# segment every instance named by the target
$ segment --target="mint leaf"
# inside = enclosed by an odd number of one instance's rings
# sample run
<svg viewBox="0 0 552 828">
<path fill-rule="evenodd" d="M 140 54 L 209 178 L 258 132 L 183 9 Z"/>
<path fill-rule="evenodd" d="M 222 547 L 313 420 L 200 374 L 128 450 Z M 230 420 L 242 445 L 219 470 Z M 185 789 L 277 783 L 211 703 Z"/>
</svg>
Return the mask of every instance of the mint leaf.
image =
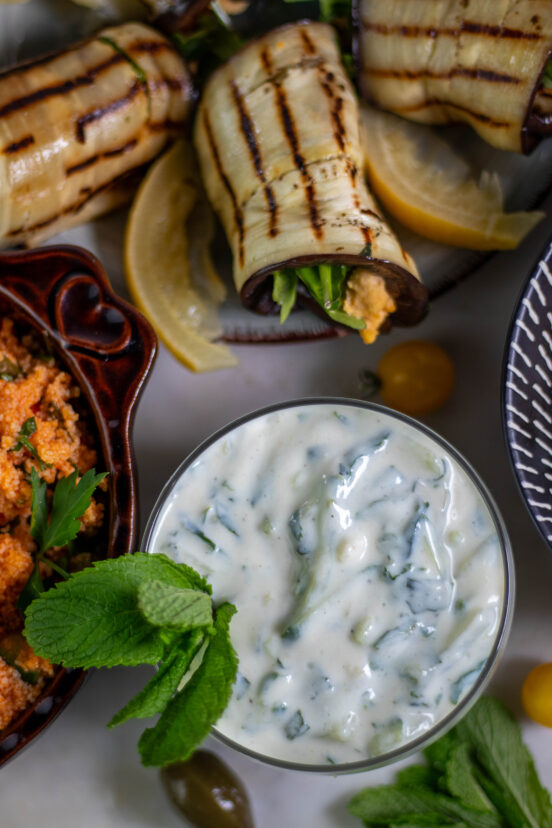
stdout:
<svg viewBox="0 0 552 828">
<path fill-rule="evenodd" d="M 179 761 L 185 761 L 208 734 L 212 725 L 219 719 L 229 700 L 237 670 L 237 657 L 229 639 L 229 622 L 236 609 L 231 604 L 225 603 L 216 610 L 214 626 L 215 634 L 210 640 L 201 664 L 184 687 L 168 704 L 154 728 L 147 729 L 142 735 L 138 745 L 144 765 L 164 766 Z"/>
<path fill-rule="evenodd" d="M 175 562 L 161 554 L 136 553 L 113 560 L 102 561 L 69 577 L 38 597 L 27 607 L 24 635 L 37 654 L 68 667 L 132 666 L 143 663 L 160 664 L 159 669 L 142 690 L 113 717 L 108 726 L 112 727 L 132 717 L 144 717 L 162 713 L 157 725 L 143 734 L 140 745 L 144 763 L 163 765 L 188 757 L 220 716 L 230 697 L 237 670 L 237 658 L 229 639 L 229 622 L 236 608 L 226 603 L 217 610 L 213 623 L 210 585 L 190 567 Z"/>
<path fill-rule="evenodd" d="M 439 774 L 432 768 L 426 765 L 411 765 L 399 771 L 397 775 L 396 784 L 400 786 L 413 787 L 425 787 L 431 789 L 438 789 Z"/>
<path fill-rule="evenodd" d="M 467 828 L 504 828 L 504 824 L 500 818 L 490 814 L 479 812 L 466 806 L 449 796 L 422 788 L 410 788 L 393 785 L 365 789 L 355 796 L 349 804 L 349 811 L 366 822 L 380 823 L 387 825 L 400 824 L 438 826 L 442 828 L 456 823 L 465 824 Z"/>
<path fill-rule="evenodd" d="M 205 578 L 201 576 L 191 567 L 183 563 L 177 563 L 163 554 L 135 553 L 138 554 L 143 554 L 163 561 L 163 572 L 173 577 L 173 581 L 163 578 L 162 580 L 184 589 L 194 589 L 203 591 L 210 595 L 212 594 L 212 588 Z M 153 578 L 156 570 L 152 569 L 152 576 Z"/>
<path fill-rule="evenodd" d="M 138 606 L 144 617 L 154 626 L 172 629 L 187 629 L 208 626 L 212 626 L 212 604 L 210 596 L 204 592 L 193 589 L 176 587 L 171 584 L 156 580 L 142 582 L 138 588 Z"/>
<path fill-rule="evenodd" d="M 456 746 L 461 743 L 455 727 L 424 749 L 423 753 L 431 765 L 437 770 L 444 774 L 446 769 L 446 765 Z"/>
<path fill-rule="evenodd" d="M 175 563 L 163 555 L 135 554 L 98 562 L 91 567 L 71 575 L 67 581 L 61 582 L 31 603 L 26 612 L 24 635 L 37 654 L 68 667 L 81 667 L 150 664 L 155 664 L 163 659 L 166 647 L 170 641 L 162 629 L 154 627 L 145 619 L 138 607 L 138 588 L 142 582 L 152 579 L 187 588 L 192 587 L 189 567 Z"/>
<path fill-rule="evenodd" d="M 467 743 L 461 741 L 453 747 L 450 757 L 446 760 L 444 783 L 450 794 L 460 799 L 464 804 L 477 809 L 495 812 L 495 808 L 476 779 L 473 764 L 470 758 L 470 749 Z"/>
<path fill-rule="evenodd" d="M 63 546 L 76 537 L 80 529 L 80 519 L 90 504 L 92 494 L 100 482 L 106 477 L 106 473 L 95 474 L 93 470 L 88 471 L 77 481 L 79 474 L 77 469 L 69 475 L 58 480 L 54 492 L 49 522 L 41 521 L 37 526 L 35 538 L 38 542 L 42 551 L 58 546 Z"/>
<path fill-rule="evenodd" d="M 458 735 L 470 745 L 477 760 L 490 777 L 493 785 L 485 786 L 487 794 L 499 811 L 505 815 L 512 828 L 552 828 L 552 806 L 549 793 L 541 785 L 531 756 L 522 740 L 519 727 L 507 710 L 495 699 L 484 697 L 478 703 L 456 727 Z"/>
<path fill-rule="evenodd" d="M 176 692 L 192 661 L 205 640 L 205 632 L 198 630 L 184 635 L 176 642 L 168 655 L 155 674 L 140 692 L 127 703 L 109 722 L 108 727 L 112 728 L 132 718 L 146 718 L 162 712 L 167 704 Z"/>
<path fill-rule="evenodd" d="M 374 828 L 385 826 L 399 826 L 414 828 L 431 825 L 476 828 L 491 826 L 498 828 L 552 828 L 552 806 L 549 795 L 539 781 L 531 755 L 523 743 L 519 726 L 502 705 L 495 699 L 483 697 L 459 724 L 423 751 L 429 763 L 426 774 L 423 767 L 415 766 L 399 772 L 397 785 L 363 790 L 350 803 L 351 812 L 365 821 L 365 825 Z"/>
</svg>

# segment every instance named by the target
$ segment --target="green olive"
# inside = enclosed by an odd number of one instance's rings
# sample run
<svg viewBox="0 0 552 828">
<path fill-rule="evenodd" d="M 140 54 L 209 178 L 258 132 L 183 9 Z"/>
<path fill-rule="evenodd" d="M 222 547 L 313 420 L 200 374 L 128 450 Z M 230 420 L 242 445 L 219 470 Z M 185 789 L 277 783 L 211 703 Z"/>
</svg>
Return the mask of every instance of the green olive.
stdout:
<svg viewBox="0 0 552 828">
<path fill-rule="evenodd" d="M 221 759 L 210 751 L 198 750 L 189 761 L 174 764 L 162 769 L 161 774 L 162 782 L 169 797 L 177 809 L 197 828 L 254 828 L 248 798 L 242 783 Z"/>
</svg>

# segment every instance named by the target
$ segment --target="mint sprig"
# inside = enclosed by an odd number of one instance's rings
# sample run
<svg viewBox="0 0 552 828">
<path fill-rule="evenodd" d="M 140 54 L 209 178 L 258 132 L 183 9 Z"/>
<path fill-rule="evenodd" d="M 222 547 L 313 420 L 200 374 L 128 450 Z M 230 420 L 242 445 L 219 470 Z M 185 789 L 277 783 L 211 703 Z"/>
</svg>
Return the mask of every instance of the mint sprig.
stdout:
<svg viewBox="0 0 552 828">
<path fill-rule="evenodd" d="M 108 727 L 112 728 L 132 718 L 147 718 L 161 713 L 177 691 L 182 680 L 205 641 L 205 637 L 202 630 L 196 630 L 181 636 L 145 687 L 122 708 L 108 723 Z"/>
<path fill-rule="evenodd" d="M 27 608 L 24 635 L 37 654 L 54 662 L 73 668 L 132 666 L 140 664 L 159 664 L 159 670 L 146 685 L 108 724 L 112 727 L 133 717 L 142 718 L 161 713 L 158 723 L 143 733 L 139 746 L 144 765 L 163 765 L 187 759 L 205 737 L 228 703 L 237 671 L 237 658 L 229 639 L 229 622 L 236 608 L 227 603 L 213 609 L 210 586 L 200 575 L 184 564 L 178 564 L 161 554 L 136 553 L 111 560 L 101 561 L 59 583 L 52 589 L 39 595 Z"/>
<path fill-rule="evenodd" d="M 210 641 L 200 665 L 183 688 L 168 704 L 154 728 L 147 729 L 140 738 L 139 749 L 143 764 L 149 766 L 165 765 L 188 759 L 196 748 L 207 736 L 211 727 L 221 716 L 230 698 L 237 671 L 237 657 L 230 641 L 229 632 L 230 619 L 235 612 L 235 606 L 225 602 L 216 611 L 214 625 L 215 634 Z"/>
<path fill-rule="evenodd" d="M 540 783 L 531 755 L 523 743 L 519 726 L 499 701 L 484 696 L 456 727 L 424 751 L 428 764 L 411 766 L 400 772 L 394 785 L 367 788 L 355 795 L 349 804 L 350 812 L 361 819 L 365 825 L 378 827 L 401 825 L 416 828 L 423 826 L 461 826 L 465 828 L 552 828 L 552 806 L 549 794 Z"/>
</svg>

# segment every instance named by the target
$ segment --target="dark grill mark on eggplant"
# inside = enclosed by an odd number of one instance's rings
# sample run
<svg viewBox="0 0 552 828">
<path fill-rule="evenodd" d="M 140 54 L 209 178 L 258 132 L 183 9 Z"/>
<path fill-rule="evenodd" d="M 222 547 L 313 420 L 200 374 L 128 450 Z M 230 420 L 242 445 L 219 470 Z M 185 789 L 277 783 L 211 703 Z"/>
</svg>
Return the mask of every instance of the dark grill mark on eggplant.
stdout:
<svg viewBox="0 0 552 828">
<path fill-rule="evenodd" d="M 425 69 L 417 70 L 397 70 L 374 67 L 364 66 L 362 70 L 366 74 L 380 78 L 390 78 L 404 80 L 418 80 L 422 79 L 439 80 L 447 80 L 457 77 L 463 77 L 491 82 L 517 84 L 522 81 L 518 78 L 510 75 L 497 73 L 491 70 L 481 69 L 472 69 L 465 67 L 455 67 L 446 72 L 434 72 Z"/>
<path fill-rule="evenodd" d="M 300 33 L 303 44 L 306 52 L 310 55 L 316 54 L 316 49 L 315 45 L 310 37 L 308 33 L 305 29 L 301 29 Z"/>
<path fill-rule="evenodd" d="M 243 266 L 244 260 L 244 241 L 245 231 L 243 214 L 231 183 L 222 166 L 219 152 L 214 137 L 210 121 L 206 111 L 203 115 L 204 126 L 207 136 L 211 152 L 217 171 L 233 205 L 234 218 L 238 233 L 238 253 L 240 266 Z"/>
<path fill-rule="evenodd" d="M 334 137 L 341 151 L 344 152 L 346 144 L 345 140 L 346 136 L 346 130 L 343 122 L 342 115 L 344 101 L 342 97 L 335 95 L 332 83 L 334 79 L 334 75 L 321 67 L 319 75 L 320 84 L 331 104 L 331 116 L 333 124 Z"/>
<path fill-rule="evenodd" d="M 404 37 L 426 37 L 435 38 L 440 35 L 452 37 L 457 37 L 462 33 L 467 33 L 487 36 L 497 38 L 535 40 L 540 40 L 542 36 L 535 32 L 527 32 L 521 30 L 470 21 L 464 21 L 457 27 L 445 27 L 441 28 L 433 26 L 399 25 L 390 25 L 367 21 L 362 21 L 363 30 L 375 32 L 382 35 L 398 35 Z"/>
<path fill-rule="evenodd" d="M 125 60 L 121 54 L 115 53 L 108 59 L 86 70 L 84 74 L 72 79 L 38 89 L 26 95 L 16 98 L 0 107 L 0 118 L 31 106 L 53 97 L 67 94 L 78 88 L 91 86 L 100 74 L 121 63 Z M 172 50 L 170 44 L 160 41 L 147 41 L 136 43 L 127 50 L 130 54 L 144 52 L 151 54 Z M 2 73 L 2 77 L 7 77 L 11 74 L 20 73 L 36 65 L 40 65 L 55 60 L 73 49 L 69 49 L 54 55 L 50 55 L 43 58 Z M 179 90 L 187 84 L 175 78 L 168 78 L 164 80 L 169 89 Z"/>
<path fill-rule="evenodd" d="M 485 24 L 467 20 L 462 22 L 461 27 L 461 31 L 476 34 L 481 34 L 497 38 L 536 40 L 542 39 L 542 35 L 536 32 L 529 32 L 517 29 L 513 29 L 497 25 Z"/>
<path fill-rule="evenodd" d="M 277 106 L 284 132 L 291 150 L 296 168 L 300 173 L 302 178 L 309 209 L 310 222 L 317 239 L 321 239 L 323 235 L 322 224 L 316 203 L 316 196 L 314 183 L 308 169 L 305 159 L 300 150 L 298 135 L 294 120 L 288 104 L 286 94 L 279 81 L 271 80 L 275 93 Z M 266 46 L 261 52 L 260 56 L 264 67 L 269 77 L 273 75 L 273 67 L 271 57 Z"/>
<path fill-rule="evenodd" d="M 87 70 L 85 74 L 64 82 L 41 88 L 21 97 L 14 99 L 0 108 L 0 118 L 4 117 L 55 96 L 64 95 L 78 88 L 92 85 L 99 74 L 109 68 L 122 62 L 123 58 L 119 55 L 114 56 L 98 65 Z"/>
<path fill-rule="evenodd" d="M 117 148 L 96 154 L 87 159 L 66 169 L 66 175 L 70 176 L 96 164 L 99 161 L 119 156 L 134 148 L 138 143 L 137 139 L 132 139 L 132 140 Z"/>
<path fill-rule="evenodd" d="M 367 209 L 362 209 L 361 201 L 356 188 L 357 186 L 358 176 L 359 170 L 355 163 L 349 158 L 347 158 L 346 163 L 347 169 L 350 176 L 353 190 L 353 203 L 356 210 L 366 215 L 373 215 L 379 222 L 382 218 L 372 211 Z M 361 231 L 364 238 L 365 246 L 371 242 L 371 231 L 368 226 L 359 223 L 357 225 Z"/>
<path fill-rule="evenodd" d="M 85 134 L 85 129 L 88 125 L 97 121 L 106 115 L 114 112 L 124 107 L 134 99 L 143 89 L 143 84 L 136 80 L 130 88 L 127 94 L 101 107 L 96 108 L 90 112 L 80 116 L 76 122 L 76 140 L 80 143 L 85 143 L 86 139 Z"/>
<path fill-rule="evenodd" d="M 180 130 L 182 129 L 182 122 L 168 118 L 163 121 L 157 122 L 151 122 L 147 124 L 147 129 L 152 132 L 162 132 L 167 130 L 171 131 Z"/>
<path fill-rule="evenodd" d="M 141 41 L 128 47 L 127 50 L 130 54 L 135 53 L 141 53 L 156 54 L 165 51 L 174 51 L 173 47 L 167 42 L 156 40 L 152 41 Z"/>
<path fill-rule="evenodd" d="M 20 227 L 7 233 L 7 237 L 17 237 L 21 232 L 31 233 L 49 226 L 57 221 L 63 216 L 77 213 L 84 208 L 89 201 L 102 192 L 112 187 L 116 187 L 127 180 L 131 180 L 132 175 L 138 171 L 143 169 L 145 165 L 141 164 L 136 167 L 109 181 L 93 189 L 89 187 L 84 188 L 80 191 L 86 196 L 79 201 L 77 201 L 47 219 L 41 221 L 29 227 Z"/>
<path fill-rule="evenodd" d="M 444 106 L 465 112 L 474 119 L 495 128 L 506 128 L 511 126 L 511 123 L 506 121 L 499 121 L 494 119 L 489 116 L 471 109 L 466 106 L 445 100 L 441 100 L 436 98 L 431 98 L 411 105 L 400 107 L 394 107 L 394 111 L 399 112 L 414 112 L 432 106 Z"/>
<path fill-rule="evenodd" d="M 232 94 L 239 113 L 240 128 L 247 144 L 257 176 L 264 186 L 264 191 L 266 200 L 270 215 L 269 226 L 269 235 L 274 238 L 278 233 L 278 207 L 273 189 L 267 181 L 262 159 L 260 147 L 256 138 L 254 126 L 248 111 L 244 100 L 235 81 L 233 79 L 230 84 Z"/>
<path fill-rule="evenodd" d="M 165 87 L 173 91 L 186 91 L 189 85 L 186 78 L 164 78 L 156 80 L 148 80 L 148 87 L 150 92 L 153 93 Z"/>
<path fill-rule="evenodd" d="M 3 148 L 3 154 L 13 154 L 35 143 L 35 139 L 33 135 L 29 134 L 21 139 L 10 144 Z"/>
</svg>

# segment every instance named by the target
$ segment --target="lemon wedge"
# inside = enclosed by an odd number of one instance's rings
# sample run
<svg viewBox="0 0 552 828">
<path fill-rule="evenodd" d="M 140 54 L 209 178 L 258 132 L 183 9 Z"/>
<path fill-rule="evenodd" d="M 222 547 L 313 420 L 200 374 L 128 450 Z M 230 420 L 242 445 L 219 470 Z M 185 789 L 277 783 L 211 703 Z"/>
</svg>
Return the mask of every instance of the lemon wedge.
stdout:
<svg viewBox="0 0 552 828">
<path fill-rule="evenodd" d="M 227 346 L 213 342 L 222 332 L 216 309 L 224 299 L 226 290 L 210 260 L 209 246 L 214 230 L 213 217 L 197 176 L 195 156 L 191 144 L 180 139 L 153 164 L 140 186 L 132 204 L 126 229 L 124 254 L 127 283 L 132 300 L 150 321 L 160 338 L 175 356 L 194 372 L 205 372 L 237 365 L 237 359 Z"/>
<path fill-rule="evenodd" d="M 497 175 L 486 171 L 476 180 L 468 163 L 458 155 L 448 143 L 427 126 L 413 123 L 363 104 L 361 109 L 363 142 L 366 170 L 372 190 L 390 214 L 413 231 L 434 241 L 455 246 L 481 250 L 514 249 L 544 216 L 541 212 L 504 213 L 501 185 Z"/>
</svg>

